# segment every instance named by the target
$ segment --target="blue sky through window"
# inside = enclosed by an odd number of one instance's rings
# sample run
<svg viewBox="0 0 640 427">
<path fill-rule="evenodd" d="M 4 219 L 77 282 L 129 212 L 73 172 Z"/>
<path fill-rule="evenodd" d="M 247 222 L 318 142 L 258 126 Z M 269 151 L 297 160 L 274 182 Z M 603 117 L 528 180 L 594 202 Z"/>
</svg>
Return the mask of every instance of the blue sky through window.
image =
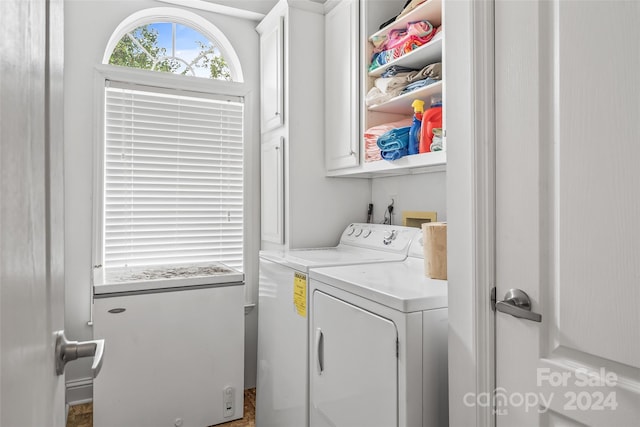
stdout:
<svg viewBox="0 0 640 427">
<path fill-rule="evenodd" d="M 207 47 L 214 45 L 209 39 L 199 32 L 187 26 L 180 24 L 176 24 L 176 40 L 175 53 L 173 50 L 172 33 L 173 35 L 172 23 L 166 22 L 159 22 L 148 25 L 158 32 L 158 46 L 166 49 L 167 56 L 175 56 L 189 63 L 202 51 L 198 41 Z M 196 76 L 206 78 L 210 77 L 208 68 L 193 67 Z M 186 67 L 182 62 L 180 67 L 175 73 L 179 73 Z M 215 48 L 215 53 L 219 55 L 219 50 Z"/>
</svg>

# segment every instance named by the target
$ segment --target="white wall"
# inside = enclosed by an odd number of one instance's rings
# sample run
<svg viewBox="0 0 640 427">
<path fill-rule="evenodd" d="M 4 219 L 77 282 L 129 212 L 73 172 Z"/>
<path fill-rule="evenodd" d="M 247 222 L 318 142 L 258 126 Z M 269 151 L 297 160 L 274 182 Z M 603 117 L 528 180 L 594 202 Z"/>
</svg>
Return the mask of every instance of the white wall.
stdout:
<svg viewBox="0 0 640 427">
<path fill-rule="evenodd" d="M 394 198 L 394 211 L 393 224 L 402 225 L 402 211 L 436 211 L 438 221 L 446 221 L 446 172 L 436 172 L 412 175 L 377 178 L 372 179 L 372 201 L 374 205 L 374 222 L 379 223 L 383 221 L 386 208 L 390 204 L 392 195 Z"/>
<path fill-rule="evenodd" d="M 92 328 L 86 324 L 90 318 L 90 298 L 92 246 L 92 194 L 94 131 L 94 67 L 101 63 L 105 47 L 114 29 L 129 15 L 140 10 L 153 7 L 167 7 L 171 5 L 150 0 L 66 0 L 65 5 L 65 70 L 64 74 L 65 96 L 64 110 L 65 150 L 65 238 L 66 310 L 65 328 L 68 338 L 76 340 L 92 339 Z M 254 256 L 246 261 L 247 302 L 257 301 L 257 255 L 259 243 L 253 236 L 259 236 L 259 192 L 258 109 L 259 92 L 258 67 L 259 50 L 257 34 L 254 29 L 256 23 L 226 16 L 192 10 L 213 23 L 227 36 L 239 56 L 248 88 L 254 93 L 255 106 L 247 107 L 247 118 L 255 121 L 251 134 L 247 136 L 247 194 L 254 208 L 248 210 L 246 217 L 250 242 L 245 249 Z M 246 318 L 246 386 L 253 386 L 255 382 L 257 316 L 254 309 Z M 90 360 L 83 359 L 68 365 L 66 372 L 67 383 L 79 381 L 89 383 L 90 373 Z M 91 397 L 82 394 L 79 399 Z"/>
</svg>

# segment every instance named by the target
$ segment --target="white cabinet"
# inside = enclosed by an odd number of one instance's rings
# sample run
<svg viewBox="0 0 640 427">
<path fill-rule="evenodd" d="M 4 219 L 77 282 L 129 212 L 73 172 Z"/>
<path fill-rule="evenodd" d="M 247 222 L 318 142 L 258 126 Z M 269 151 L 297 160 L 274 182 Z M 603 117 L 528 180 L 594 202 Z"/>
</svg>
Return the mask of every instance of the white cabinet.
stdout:
<svg viewBox="0 0 640 427">
<path fill-rule="evenodd" d="M 329 171 L 357 166 L 360 161 L 358 93 L 359 83 L 359 44 L 358 40 L 359 20 L 359 2 L 355 0 L 343 0 L 325 15 L 325 84 L 326 88 L 325 97 L 325 153 L 326 169 Z"/>
<path fill-rule="evenodd" d="M 284 31 L 282 17 L 263 33 L 260 38 L 260 60 L 261 82 L 261 130 L 264 132 L 283 125 L 283 54 L 284 42 L 283 37 Z"/>
<path fill-rule="evenodd" d="M 442 12 L 443 0 L 428 0 L 394 22 L 380 29 L 380 24 L 401 12 L 405 2 L 401 0 L 380 2 L 359 1 L 359 23 L 348 24 L 346 20 L 326 19 L 326 32 L 341 34 L 344 40 L 348 31 L 359 24 L 359 31 L 357 44 L 359 48 L 359 64 L 355 73 L 360 82 L 358 90 L 351 90 L 356 100 L 345 95 L 339 97 L 327 90 L 327 111 L 335 111 L 340 113 L 335 122 L 327 125 L 343 132 L 356 121 L 347 113 L 354 106 L 361 113 L 355 142 L 360 153 L 358 163 L 340 167 L 336 167 L 327 162 L 327 176 L 354 176 L 373 177 L 391 174 L 405 174 L 427 169 L 433 171 L 446 170 L 446 151 L 433 152 L 406 156 L 394 161 L 367 161 L 364 138 L 364 132 L 374 126 L 412 117 L 413 113 L 412 103 L 414 99 L 422 99 L 425 103 L 425 111 L 429 106 L 432 96 L 437 95 L 444 99 L 445 83 L 441 81 L 395 97 L 373 106 L 366 106 L 365 96 L 374 85 L 375 80 L 388 68 L 395 65 L 419 69 L 429 64 L 443 60 L 443 30 L 429 42 L 369 72 L 373 49 L 371 39 L 388 36 L 390 31 L 405 28 L 409 22 L 428 20 L 436 28 L 442 24 Z M 326 60 L 328 77 L 332 72 L 346 80 L 345 70 L 352 64 L 337 63 L 333 57 L 334 53 L 327 42 Z M 327 152 L 336 157 L 347 149 L 340 142 L 327 139 Z M 348 1 L 342 0 L 335 9 L 341 8 L 346 9 Z"/>
<path fill-rule="evenodd" d="M 261 41 L 263 67 L 269 68 L 270 61 L 282 54 L 282 86 L 278 89 L 272 84 L 277 72 L 269 72 L 261 76 L 262 91 L 261 96 L 262 115 L 265 119 L 261 128 L 262 160 L 262 249 L 276 249 L 280 246 L 291 248 L 318 246 L 332 246 L 337 244 L 337 238 L 350 222 L 364 222 L 371 195 L 370 186 L 366 180 L 330 179 L 325 176 L 325 66 L 324 55 L 325 25 L 324 4 L 308 0 L 280 0 L 257 26 Z M 274 100 L 282 97 L 281 127 L 272 123 Z M 275 146 L 280 141 L 280 154 L 276 159 Z M 277 42 L 276 32 L 282 35 L 282 43 Z M 276 167 L 276 160 L 281 160 L 281 166 Z"/>
<path fill-rule="evenodd" d="M 398 337 L 396 327 L 392 321 L 316 290 L 313 295 L 313 322 L 311 329 L 314 352 L 311 356 L 312 363 L 310 367 L 310 392 L 312 401 L 310 405 L 310 427 L 351 426 L 383 426 L 390 427 L 398 425 L 398 374 L 397 341 Z"/>
<path fill-rule="evenodd" d="M 261 240 L 279 244 L 284 243 L 284 216 L 283 212 L 284 206 L 284 183 L 283 154 L 284 148 L 283 137 L 276 134 L 271 134 L 264 137 L 261 148 Z"/>
</svg>

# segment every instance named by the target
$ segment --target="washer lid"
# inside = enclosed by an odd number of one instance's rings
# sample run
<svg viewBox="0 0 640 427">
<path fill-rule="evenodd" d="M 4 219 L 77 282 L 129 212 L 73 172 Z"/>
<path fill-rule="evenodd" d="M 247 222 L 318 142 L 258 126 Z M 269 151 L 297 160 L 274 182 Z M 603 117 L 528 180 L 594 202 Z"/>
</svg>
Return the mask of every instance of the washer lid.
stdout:
<svg viewBox="0 0 640 427">
<path fill-rule="evenodd" d="M 406 261 L 381 264 L 369 264 L 320 268 L 310 270 L 310 278 L 333 286 L 403 312 L 411 312 L 448 307 L 448 294 L 447 281 L 432 279 L 425 276 L 423 260 L 416 258 L 407 258 Z"/>
<path fill-rule="evenodd" d="M 346 245 L 340 245 L 335 247 L 307 249 L 295 249 L 283 251 L 261 251 L 260 256 L 265 259 L 302 271 L 307 271 L 312 268 L 370 263 L 377 263 L 398 262 L 406 259 L 406 253 L 389 252 L 355 247 Z"/>
</svg>

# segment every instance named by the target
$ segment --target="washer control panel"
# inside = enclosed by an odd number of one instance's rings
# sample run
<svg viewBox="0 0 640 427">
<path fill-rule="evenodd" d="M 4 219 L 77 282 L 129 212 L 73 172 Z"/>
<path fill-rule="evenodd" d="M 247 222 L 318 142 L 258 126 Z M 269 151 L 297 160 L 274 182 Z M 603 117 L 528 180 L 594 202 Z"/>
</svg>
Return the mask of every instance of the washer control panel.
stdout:
<svg viewBox="0 0 640 427">
<path fill-rule="evenodd" d="M 400 226 L 381 224 L 359 223 L 351 223 L 344 231 L 341 238 L 340 243 L 343 244 L 374 249 L 381 249 L 401 252 L 406 251 L 413 238 L 419 230 L 415 228 Z"/>
</svg>

